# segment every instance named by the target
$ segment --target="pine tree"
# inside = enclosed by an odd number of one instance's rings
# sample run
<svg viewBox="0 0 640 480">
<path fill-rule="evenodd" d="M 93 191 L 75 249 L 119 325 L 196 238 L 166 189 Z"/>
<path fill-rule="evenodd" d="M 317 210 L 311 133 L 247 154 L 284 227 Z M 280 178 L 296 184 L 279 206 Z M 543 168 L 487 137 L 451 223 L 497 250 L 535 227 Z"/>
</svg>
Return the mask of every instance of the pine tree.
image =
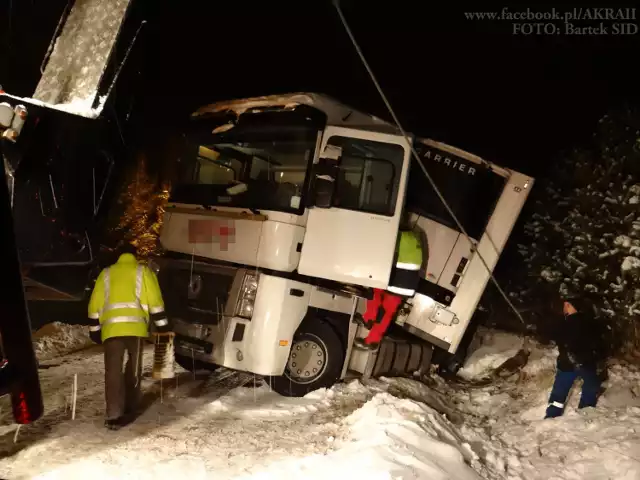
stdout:
<svg viewBox="0 0 640 480">
<path fill-rule="evenodd" d="M 149 176 L 145 156 L 140 156 L 136 167 L 119 199 L 123 212 L 116 230 L 122 234 L 122 241 L 130 243 L 137 248 L 138 255 L 143 258 L 160 252 L 159 238 L 165 207 L 169 194 L 169 183 L 159 181 L 158 176 Z"/>
<path fill-rule="evenodd" d="M 591 300 L 595 307 L 595 314 L 607 323 L 612 333 L 613 349 L 621 353 L 632 351 L 640 346 L 640 329 L 638 325 L 640 310 L 640 117 L 636 112 L 627 110 L 606 116 L 601 120 L 592 147 L 573 151 L 555 164 L 546 177 L 537 179 L 531 199 L 533 212 L 526 221 L 521 239 L 516 247 L 526 267 L 509 275 L 510 295 L 522 305 L 534 303 L 541 309 L 560 295 L 571 293 L 578 294 Z M 529 317 L 533 328 L 541 330 L 535 323 L 543 321 L 540 316 Z"/>
</svg>

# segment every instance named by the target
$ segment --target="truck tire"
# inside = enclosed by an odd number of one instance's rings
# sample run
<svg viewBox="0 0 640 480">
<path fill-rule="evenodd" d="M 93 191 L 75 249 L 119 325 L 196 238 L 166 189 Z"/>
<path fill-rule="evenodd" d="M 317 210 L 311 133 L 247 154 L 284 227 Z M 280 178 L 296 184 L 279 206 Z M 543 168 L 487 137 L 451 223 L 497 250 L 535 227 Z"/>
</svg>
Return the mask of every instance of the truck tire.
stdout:
<svg viewBox="0 0 640 480">
<path fill-rule="evenodd" d="M 312 391 L 322 388 L 331 388 L 340 378 L 345 356 L 345 350 L 338 334 L 328 322 L 316 317 L 312 317 L 304 320 L 298 329 L 293 339 L 289 358 L 283 375 L 267 377 L 265 379 L 274 391 L 284 396 L 293 397 L 301 397 Z"/>
<path fill-rule="evenodd" d="M 203 371 L 207 371 L 214 372 L 218 367 L 217 365 L 208 363 L 200 360 L 191 358 L 192 357 L 176 354 L 175 355 L 175 360 L 177 364 L 185 370 L 192 372 Z"/>
</svg>

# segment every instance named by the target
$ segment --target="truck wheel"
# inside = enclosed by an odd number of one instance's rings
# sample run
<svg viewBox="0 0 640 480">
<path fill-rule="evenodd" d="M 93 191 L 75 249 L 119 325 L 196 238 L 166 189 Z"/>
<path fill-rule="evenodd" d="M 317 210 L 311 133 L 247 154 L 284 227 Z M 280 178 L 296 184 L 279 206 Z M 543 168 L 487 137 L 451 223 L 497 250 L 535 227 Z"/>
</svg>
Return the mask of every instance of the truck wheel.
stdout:
<svg viewBox="0 0 640 480">
<path fill-rule="evenodd" d="M 191 357 L 177 354 L 175 354 L 175 359 L 177 364 L 184 369 L 190 372 L 201 371 L 215 371 L 218 367 L 217 365 L 208 363 Z"/>
<path fill-rule="evenodd" d="M 283 375 L 269 377 L 265 379 L 276 392 L 284 396 L 295 397 L 301 397 L 312 391 L 322 388 L 328 388 L 334 385 L 340 377 L 345 355 L 344 347 L 337 332 L 326 322 L 318 318 L 311 318 L 303 321 L 293 339 L 289 358 Z"/>
</svg>

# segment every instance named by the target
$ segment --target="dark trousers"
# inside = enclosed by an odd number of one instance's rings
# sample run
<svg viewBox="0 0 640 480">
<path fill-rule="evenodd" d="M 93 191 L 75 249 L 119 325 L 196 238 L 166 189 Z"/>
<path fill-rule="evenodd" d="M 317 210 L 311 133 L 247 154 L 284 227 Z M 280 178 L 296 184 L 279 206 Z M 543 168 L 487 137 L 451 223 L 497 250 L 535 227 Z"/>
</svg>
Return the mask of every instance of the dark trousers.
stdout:
<svg viewBox="0 0 640 480">
<path fill-rule="evenodd" d="M 550 396 L 545 418 L 551 418 L 561 416 L 564 412 L 566 399 L 575 381 L 580 376 L 583 380 L 583 384 L 580 402 L 578 408 L 595 407 L 596 405 L 601 385 L 601 381 L 597 374 L 595 369 L 588 369 L 583 368 L 572 371 L 557 370 L 555 379 Z"/>
<path fill-rule="evenodd" d="M 140 383 L 142 368 L 143 339 L 139 337 L 115 337 L 107 339 L 104 343 L 105 383 L 106 417 L 110 421 L 119 418 L 126 414 L 133 414 L 137 408 L 140 397 Z M 123 371 L 124 355 L 126 350 L 128 355 L 126 366 Z"/>
</svg>

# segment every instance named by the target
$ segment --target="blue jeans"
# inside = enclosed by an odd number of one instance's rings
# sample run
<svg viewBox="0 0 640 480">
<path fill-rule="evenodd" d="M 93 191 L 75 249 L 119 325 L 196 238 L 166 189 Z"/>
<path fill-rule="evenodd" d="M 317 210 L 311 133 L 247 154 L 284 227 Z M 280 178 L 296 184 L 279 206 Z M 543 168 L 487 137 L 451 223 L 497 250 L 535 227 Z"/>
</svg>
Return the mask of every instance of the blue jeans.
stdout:
<svg viewBox="0 0 640 480">
<path fill-rule="evenodd" d="M 567 371 L 557 370 L 555 379 L 550 396 L 545 418 L 551 418 L 560 416 L 563 414 L 567 397 L 575 381 L 579 377 L 583 378 L 583 382 L 581 397 L 578 408 L 595 407 L 598 399 L 601 385 L 601 381 L 597 374 L 595 369 L 589 369 L 582 368 L 572 371 Z"/>
</svg>

